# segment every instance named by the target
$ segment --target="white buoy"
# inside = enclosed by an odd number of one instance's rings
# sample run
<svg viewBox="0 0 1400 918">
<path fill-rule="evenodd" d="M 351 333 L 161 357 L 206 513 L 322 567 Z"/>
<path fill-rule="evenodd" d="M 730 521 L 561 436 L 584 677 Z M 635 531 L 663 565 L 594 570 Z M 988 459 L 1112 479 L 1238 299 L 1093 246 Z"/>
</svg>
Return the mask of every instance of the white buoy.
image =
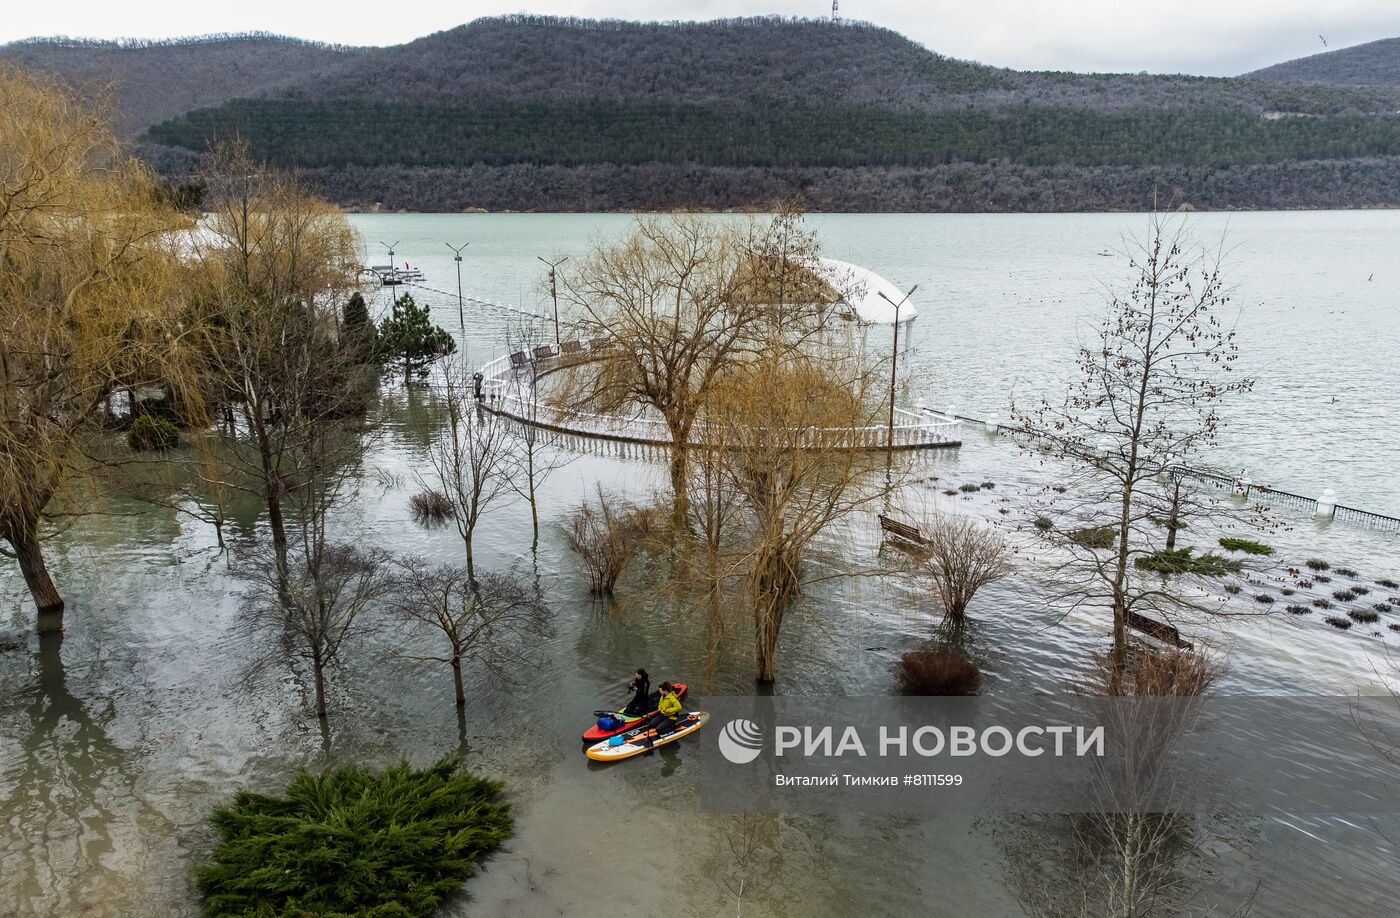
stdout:
<svg viewBox="0 0 1400 918">
<path fill-rule="evenodd" d="M 955 406 L 951 403 L 946 406 L 945 413 L 948 419 L 951 420 L 955 419 Z"/>
<path fill-rule="evenodd" d="M 998 416 L 995 412 L 986 417 L 985 426 L 986 431 L 990 433 L 995 433 L 999 430 Z"/>
<path fill-rule="evenodd" d="M 1248 496 L 1251 486 L 1251 482 L 1246 470 L 1242 470 L 1240 476 L 1236 479 L 1234 487 L 1234 494 L 1241 496 Z"/>
<path fill-rule="evenodd" d="M 1334 516 L 1336 507 L 1336 494 L 1333 488 L 1326 488 L 1317 502 L 1315 513 L 1315 517 L 1331 519 Z"/>
</svg>

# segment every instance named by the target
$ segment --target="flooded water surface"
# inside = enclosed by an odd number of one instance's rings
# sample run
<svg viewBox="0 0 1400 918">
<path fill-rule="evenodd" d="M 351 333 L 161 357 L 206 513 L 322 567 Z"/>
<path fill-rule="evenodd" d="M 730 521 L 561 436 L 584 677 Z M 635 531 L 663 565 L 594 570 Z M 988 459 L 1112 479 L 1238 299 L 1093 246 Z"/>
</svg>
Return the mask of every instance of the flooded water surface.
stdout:
<svg viewBox="0 0 1400 918">
<path fill-rule="evenodd" d="M 214 846 L 207 813 L 240 786 L 275 792 L 299 766 L 432 760 L 450 752 L 508 785 L 517 832 L 445 910 L 448 915 L 732 915 L 733 821 L 698 809 L 695 757 L 685 741 L 615 767 L 590 766 L 577 743 L 595 708 L 620 703 L 634 668 L 691 683 L 696 696 L 753 693 L 752 660 L 742 621 L 715 639 L 702 612 L 660 590 L 648 561 L 631 566 L 613 603 L 591 600 L 560 526 L 598 482 L 642 502 L 665 489 L 664 469 L 648 453 L 559 447 L 566 463 L 542 486 L 540 546 L 532 552 L 529 507 L 515 499 L 490 511 L 477 535 L 477 565 L 537 581 L 549 599 L 554 627 L 509 681 L 473 671 L 464 716 L 454 709 L 450 671 L 430 660 L 433 635 L 385 620 L 353 647 L 331 678 L 331 715 L 324 725 L 310 714 L 310 676 L 293 665 L 250 674 L 254 654 L 237 626 L 243 585 L 230 571 L 230 556 L 265 533 L 256 506 L 238 506 L 224 553 L 206 523 L 169 509 L 111 496 L 50 541 L 50 568 L 69 603 L 65 638 L 39 640 L 19 571 L 0 561 L 0 915 L 198 915 L 193 869 Z M 1207 214 L 1194 219 L 1201 239 L 1224 238 L 1245 366 L 1258 380 L 1256 392 L 1231 406 L 1213 464 L 1310 496 L 1332 486 L 1346 504 L 1400 516 L 1394 457 L 1400 450 L 1400 213 Z M 912 399 L 982 417 L 1060 386 L 1085 320 L 1102 308 L 1102 285 L 1124 278 L 1123 260 L 1101 255 L 1147 225 L 1140 215 L 997 216 L 814 216 L 827 254 L 871 267 L 904 286 L 919 283 L 906 367 Z M 1022 915 L 1016 879 L 1037 855 L 1012 842 L 1025 827 L 989 819 L 795 815 L 765 818 L 741 914 L 808 917 L 853 915 Z M 1257 915 L 1400 914 L 1398 827 L 1383 819 L 1240 820 L 1221 825 L 1190 871 L 1197 894 L 1180 913 L 1228 915 L 1251 899 Z M 582 258 L 591 242 L 625 233 L 628 217 L 602 215 L 356 215 L 371 263 L 383 263 L 380 240 L 427 277 L 417 296 L 478 363 L 500 354 L 516 312 L 470 302 L 458 328 L 455 266 L 444 243 L 468 242 L 462 283 L 470 297 L 548 314 L 539 256 Z M 775 692 L 790 695 L 888 695 L 893 661 L 931 639 L 936 603 L 922 584 L 903 576 L 859 576 L 814 585 L 784 625 Z M 1385 622 L 1344 632 L 1283 613 L 1199 623 L 1190 635 L 1231 660 L 1221 691 L 1264 694 L 1375 693 L 1379 667 L 1400 642 Z M 379 431 L 355 497 L 333 520 L 339 536 L 440 562 L 463 560 L 456 529 L 419 526 L 406 505 L 443 415 L 433 390 L 385 383 L 371 417 Z M 978 594 L 970 643 L 989 692 L 1059 692 L 1105 642 L 1102 616 L 1057 608 L 1030 569 Z M 921 456 L 905 499 L 1018 526 L 1059 471 L 1022 454 L 1008 440 L 971 428 L 961 448 Z M 1278 564 L 1230 602 L 1286 586 L 1281 568 L 1315 556 L 1349 564 L 1367 578 L 1400 577 L 1400 532 L 1333 524 L 1279 507 Z M 853 572 L 883 565 L 875 517 L 862 515 L 819 541 L 808 564 Z M 997 483 L 971 497 L 942 493 L 961 482 Z"/>
</svg>

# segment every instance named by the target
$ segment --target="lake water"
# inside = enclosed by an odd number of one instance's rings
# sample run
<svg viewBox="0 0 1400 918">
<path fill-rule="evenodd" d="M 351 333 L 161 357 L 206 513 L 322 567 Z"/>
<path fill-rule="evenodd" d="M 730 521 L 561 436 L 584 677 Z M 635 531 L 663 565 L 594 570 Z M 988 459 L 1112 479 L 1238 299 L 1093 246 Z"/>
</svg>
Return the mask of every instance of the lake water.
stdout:
<svg viewBox="0 0 1400 918">
<path fill-rule="evenodd" d="M 71 604 L 63 643 L 38 641 L 19 574 L 6 562 L 0 575 L 0 914 L 198 914 L 191 869 L 212 847 L 207 811 L 239 786 L 276 790 L 299 765 L 427 759 L 463 749 L 471 765 L 510 784 L 518 831 L 447 913 L 487 915 L 733 915 L 734 905 L 717 879 L 728 866 L 727 822 L 697 811 L 693 762 L 683 743 L 613 768 L 590 768 L 576 744 L 593 708 L 616 699 L 634 666 L 693 682 L 701 695 L 752 691 L 743 623 L 723 635 L 718 665 L 707 665 L 703 615 L 655 593 L 646 563 L 628 570 L 615 605 L 590 602 L 558 526 L 597 481 L 643 499 L 665 486 L 661 468 L 646 460 L 590 450 L 553 475 L 543 486 L 541 548 L 531 554 L 528 510 L 517 501 L 490 514 L 478 536 L 478 564 L 538 579 L 550 594 L 557 630 L 531 654 L 538 664 L 514 686 L 476 677 L 465 719 L 459 722 L 446 669 L 419 662 L 430 636 L 386 624 L 331 679 L 332 714 L 325 729 L 309 714 L 306 674 L 289 670 L 244 680 L 251 653 L 236 633 L 240 588 L 207 526 L 175 513 L 114 499 L 52 542 L 50 567 Z M 1225 237 L 1244 362 L 1258 389 L 1231 409 L 1214 463 L 1307 495 L 1333 486 L 1346 504 L 1400 514 L 1400 488 L 1393 475 L 1400 376 L 1400 212 L 1205 214 L 1191 218 L 1201 239 Z M 1084 319 L 1101 308 L 1103 286 L 1123 277 L 1122 261 L 1097 254 L 1147 226 L 1139 215 L 813 216 L 828 255 L 866 265 L 904 285 L 920 284 L 907 368 L 914 396 L 976 416 L 1006 411 L 1007 401 L 1053 391 L 1069 365 Z M 748 915 L 1020 915 L 1010 884 L 1018 856 L 1002 844 L 1007 828 L 977 820 L 788 816 L 771 819 Z M 1193 876 L 1201 895 L 1188 912 L 1230 914 L 1259 884 L 1255 915 L 1396 914 L 1397 851 L 1366 820 L 1246 820 L 1226 828 Z M 545 314 L 542 257 L 581 259 L 591 242 L 625 233 L 630 218 L 616 215 L 355 215 L 373 264 L 381 239 L 426 276 L 427 287 L 455 292 L 455 267 L 444 243 L 470 242 L 463 265 L 467 294 Z M 928 639 L 934 602 L 917 582 L 893 577 L 838 581 L 812 590 L 784 626 L 777 693 L 886 695 L 893 660 Z M 1310 614 L 1200 622 L 1189 634 L 1232 659 L 1224 691 L 1291 694 L 1375 691 L 1377 662 L 1397 645 L 1392 631 L 1335 631 Z M 992 692 L 1059 691 L 1104 641 L 1102 617 L 1053 608 L 1039 579 L 1027 570 L 978 594 L 972 647 Z M 441 415 L 430 391 L 385 385 L 375 416 L 385 431 L 365 463 L 400 477 L 386 488 L 368 476 L 355 503 L 335 520 L 344 536 L 445 562 L 462 558 L 455 531 L 414 525 L 405 503 Z M 962 448 L 923 457 L 910 501 L 946 505 L 1014 525 L 1055 473 L 996 437 L 969 430 Z M 1400 534 L 1338 524 L 1322 526 L 1282 508 L 1274 542 L 1281 566 L 1313 556 L 1348 562 L 1367 578 L 1400 577 Z M 810 563 L 837 567 L 878 563 L 878 528 L 865 517 L 818 546 Z M 463 345 L 481 361 L 502 352 L 512 311 L 469 305 Z M 456 300 L 415 290 L 445 327 L 457 329 Z M 243 506 L 230 530 L 239 545 L 261 532 L 256 508 Z M 1267 571 L 1233 603 L 1285 586 L 1282 572 Z M 944 485 L 992 480 L 997 489 L 947 499 Z"/>
</svg>

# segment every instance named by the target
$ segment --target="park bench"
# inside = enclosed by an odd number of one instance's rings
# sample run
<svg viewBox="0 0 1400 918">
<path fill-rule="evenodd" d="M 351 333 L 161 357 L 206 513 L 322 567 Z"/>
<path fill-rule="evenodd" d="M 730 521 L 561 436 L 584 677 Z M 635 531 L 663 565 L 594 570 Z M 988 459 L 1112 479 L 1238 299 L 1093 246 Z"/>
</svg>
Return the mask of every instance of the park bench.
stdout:
<svg viewBox="0 0 1400 918">
<path fill-rule="evenodd" d="M 512 367 L 517 368 L 522 368 L 528 365 L 528 359 L 524 351 L 517 351 L 510 355 Z"/>
<path fill-rule="evenodd" d="M 564 356 L 569 357 L 577 356 L 583 353 L 584 349 L 582 344 L 575 340 L 567 341 L 562 344 L 562 352 Z"/>
<path fill-rule="evenodd" d="M 536 360 L 544 360 L 555 356 L 555 352 L 553 346 L 547 345 L 543 345 L 534 348 L 532 353 Z"/>
<path fill-rule="evenodd" d="M 1180 637 L 1179 630 L 1174 626 L 1131 611 L 1127 615 L 1126 624 L 1131 628 L 1161 642 L 1180 649 L 1191 649 L 1193 645 Z"/>
<path fill-rule="evenodd" d="M 881 514 L 878 518 L 882 532 L 897 540 L 902 541 L 914 546 L 923 547 L 928 544 L 919 529 L 915 526 L 901 522 Z"/>
</svg>

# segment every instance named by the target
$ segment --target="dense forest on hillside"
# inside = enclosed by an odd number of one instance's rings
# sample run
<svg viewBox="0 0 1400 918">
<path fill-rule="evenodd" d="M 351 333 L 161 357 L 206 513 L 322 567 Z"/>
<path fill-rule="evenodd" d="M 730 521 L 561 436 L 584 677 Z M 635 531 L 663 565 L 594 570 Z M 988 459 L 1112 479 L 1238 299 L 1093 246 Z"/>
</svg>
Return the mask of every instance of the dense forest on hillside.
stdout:
<svg viewBox="0 0 1400 918">
<path fill-rule="evenodd" d="M 509 165 L 444 168 L 390 166 L 307 169 L 300 174 L 323 194 L 356 209 L 455 211 L 471 208 L 531 211 L 569 211 L 763 208 L 796 195 L 815 211 L 878 212 L 1034 212 L 1171 209 L 1185 205 L 1205 210 L 1377 207 L 1400 207 L 1400 157 L 1192 168 L 1178 166 L 1088 167 L 964 163 L 929 167 L 816 167 L 794 168 L 721 167 L 669 164 L 562 166 Z"/>
<path fill-rule="evenodd" d="M 1391 38 L 1309 56 L 1274 65 L 1246 75 L 1258 79 L 1324 84 L 1338 86 L 1400 86 L 1400 38 Z"/>
<path fill-rule="evenodd" d="M 1241 110 L 1180 110 L 1115 112 L 1024 106 L 1004 112 L 981 111 L 902 112 L 856 107 L 703 106 L 637 102 L 616 104 L 416 105 L 262 100 L 231 103 L 218 109 L 199 111 L 152 128 L 151 138 L 164 144 L 202 150 L 212 138 L 239 135 L 250 141 L 257 156 L 289 166 L 402 165 L 440 166 L 675 162 L 714 166 L 796 166 L 923 165 L 1000 160 L 1029 165 L 1149 165 L 1218 166 L 1298 160 L 1400 155 L 1400 117 L 1290 117 L 1269 119 Z"/>
<path fill-rule="evenodd" d="M 273 166 L 301 170 L 325 194 L 346 205 L 430 209 L 608 209 L 688 206 L 741 207 L 794 191 L 807 192 L 818 209 L 1049 209 L 1147 207 L 1160 187 L 1198 206 L 1400 206 L 1393 173 L 1400 161 L 1400 86 L 1335 86 L 1279 79 L 1019 72 L 943 57 L 887 29 L 865 24 L 762 17 L 699 23 L 629 23 L 518 15 L 480 20 L 396 47 L 348 50 L 265 36 L 219 36 L 205 41 L 134 46 L 40 41 L 0 47 L 0 58 L 45 57 L 37 65 L 80 80 L 98 65 L 115 68 L 119 98 L 146 119 L 156 110 L 170 114 L 141 136 L 140 154 L 175 182 L 190 174 L 211 142 L 237 134 Z M 1228 189 L 1210 176 L 1230 176 Z"/>
</svg>

